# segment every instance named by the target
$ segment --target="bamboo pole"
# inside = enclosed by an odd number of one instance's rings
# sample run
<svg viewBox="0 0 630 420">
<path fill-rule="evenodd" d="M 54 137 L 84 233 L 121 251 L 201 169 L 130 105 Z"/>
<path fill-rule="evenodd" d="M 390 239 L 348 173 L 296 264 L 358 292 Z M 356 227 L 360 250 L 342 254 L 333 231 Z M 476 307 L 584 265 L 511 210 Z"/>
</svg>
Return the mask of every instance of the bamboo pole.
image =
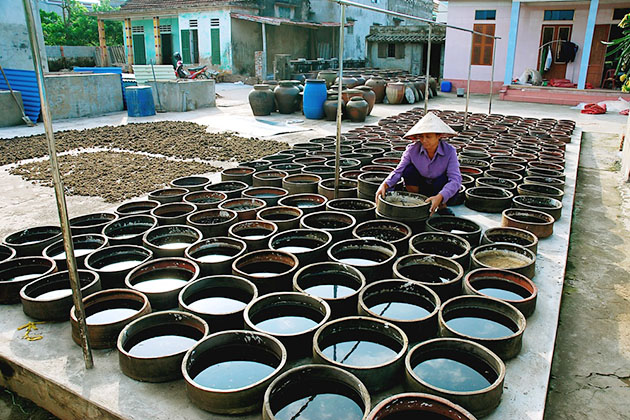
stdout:
<svg viewBox="0 0 630 420">
<path fill-rule="evenodd" d="M 343 68 L 344 39 L 345 17 L 345 12 L 346 6 L 341 5 L 340 16 L 339 56 L 338 91 L 336 130 L 336 142 L 335 165 L 335 170 L 334 195 L 335 199 L 339 197 L 340 162 L 341 142 L 342 112 Z"/>
<path fill-rule="evenodd" d="M 37 36 L 36 25 L 31 0 L 23 0 L 33 59 L 41 103 L 41 108 L 50 159 L 51 169 L 55 194 L 66 256 L 73 301 L 75 308 L 75 312 L 79 326 L 79 334 L 86 368 L 90 370 L 93 366 L 93 359 L 87 333 L 87 326 L 85 320 L 85 314 L 76 262 L 63 186 L 58 164 L 50 111 L 46 96 L 44 77 L 40 52 L 41 48 Z"/>
</svg>

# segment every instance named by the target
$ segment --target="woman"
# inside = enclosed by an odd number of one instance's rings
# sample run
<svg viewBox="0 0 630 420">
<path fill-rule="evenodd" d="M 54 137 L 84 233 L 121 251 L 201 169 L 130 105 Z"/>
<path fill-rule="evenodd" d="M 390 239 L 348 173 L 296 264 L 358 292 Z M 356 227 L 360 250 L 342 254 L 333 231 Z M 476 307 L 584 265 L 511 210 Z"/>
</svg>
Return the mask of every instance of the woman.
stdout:
<svg viewBox="0 0 630 420">
<path fill-rule="evenodd" d="M 441 141 L 441 137 L 457 133 L 433 113 L 428 113 L 402 137 L 414 141 L 406 147 L 399 164 L 380 186 L 376 194 L 376 200 L 380 196 L 384 196 L 387 190 L 394 186 L 403 178 L 406 191 L 418 193 L 428 196 L 426 201 L 431 203 L 430 211 L 433 215 L 438 209 L 440 214 L 453 214 L 446 206 L 447 201 L 457 194 L 462 183 L 457 154 L 455 148 L 445 142 Z"/>
</svg>

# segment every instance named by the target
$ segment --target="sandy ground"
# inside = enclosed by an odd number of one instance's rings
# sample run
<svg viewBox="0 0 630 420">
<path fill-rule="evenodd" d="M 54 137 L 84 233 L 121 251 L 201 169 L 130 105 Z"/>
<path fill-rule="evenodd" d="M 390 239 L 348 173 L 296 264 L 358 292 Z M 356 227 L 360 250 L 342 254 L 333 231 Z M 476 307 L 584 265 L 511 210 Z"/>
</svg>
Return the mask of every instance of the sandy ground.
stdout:
<svg viewBox="0 0 630 420">
<path fill-rule="evenodd" d="M 562 106 L 503 102 L 495 100 L 492 112 L 540 117 L 568 118 L 576 120 L 584 131 L 572 232 L 560 322 L 546 414 L 546 419 L 630 419 L 630 275 L 630 247 L 626 248 L 626 242 L 630 240 L 630 226 L 626 226 L 630 207 L 630 188 L 619 180 L 618 157 L 619 136 L 627 120 L 617 115 L 589 116 Z M 187 120 L 209 125 L 209 131 L 234 130 L 242 135 L 277 139 L 292 143 L 334 132 L 334 123 L 304 120 L 301 115 L 284 116 L 276 115 L 254 120 L 245 100 L 250 87 L 225 84 L 217 86 L 220 96 L 217 109 L 157 115 L 135 121 Z M 52 189 L 34 185 L 8 174 L 6 166 L 0 168 L 0 183 L 4 188 L 0 202 L 0 214 L 8 215 L 0 225 L 0 236 L 34 224 L 58 224 Z M 55 418 L 31 403 L 0 389 L 0 418 L 15 420 Z M 129 121 L 125 113 L 117 113 L 97 118 L 71 120 L 55 122 L 55 130 L 124 124 Z M 113 207 L 99 199 L 75 196 L 68 199 L 71 217 Z M 432 108 L 463 110 L 465 101 L 452 95 L 442 95 L 429 103 Z M 35 128 L 21 127 L 0 130 L 0 139 L 42 133 L 42 123 Z M 374 114 L 366 123 L 375 123 L 379 118 L 405 111 L 412 106 L 382 106 L 375 107 Z M 470 108 L 472 112 L 488 112 L 487 96 L 472 96 Z M 344 122 L 344 130 L 355 126 Z"/>
</svg>

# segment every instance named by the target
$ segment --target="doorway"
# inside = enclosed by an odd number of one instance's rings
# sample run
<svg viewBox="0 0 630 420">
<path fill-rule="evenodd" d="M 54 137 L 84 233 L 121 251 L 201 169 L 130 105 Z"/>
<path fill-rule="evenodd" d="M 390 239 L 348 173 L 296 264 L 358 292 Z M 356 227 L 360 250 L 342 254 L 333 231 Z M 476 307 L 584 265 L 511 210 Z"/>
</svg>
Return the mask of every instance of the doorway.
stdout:
<svg viewBox="0 0 630 420">
<path fill-rule="evenodd" d="M 162 60 L 163 64 L 173 64 L 172 60 L 173 50 L 172 38 L 172 34 L 161 34 L 161 44 Z"/>
<path fill-rule="evenodd" d="M 567 63 L 560 58 L 560 53 L 562 41 L 570 42 L 572 31 L 572 25 L 543 25 L 541 32 L 541 40 L 539 46 L 540 47 L 538 57 L 538 69 L 544 69 L 546 59 L 547 59 L 549 49 L 551 50 L 552 62 L 550 68 L 546 71 L 541 71 L 544 79 L 566 79 L 566 73 Z"/>
<path fill-rule="evenodd" d="M 595 25 L 587 73 L 586 82 L 591 84 L 595 88 L 600 88 L 604 72 L 605 58 L 607 46 L 601 43 L 608 41 L 611 24 L 601 24 L 599 25 Z"/>
<path fill-rule="evenodd" d="M 146 63 L 146 57 L 145 44 L 144 33 L 140 34 L 133 34 L 132 39 L 134 59 L 134 64 L 145 65 Z"/>
</svg>

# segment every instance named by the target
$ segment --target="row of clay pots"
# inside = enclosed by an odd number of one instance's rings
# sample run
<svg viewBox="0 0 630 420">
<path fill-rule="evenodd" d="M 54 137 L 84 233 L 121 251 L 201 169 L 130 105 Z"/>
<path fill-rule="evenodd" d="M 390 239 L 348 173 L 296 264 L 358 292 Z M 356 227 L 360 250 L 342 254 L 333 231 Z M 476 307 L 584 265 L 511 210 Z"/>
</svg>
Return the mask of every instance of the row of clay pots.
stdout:
<svg viewBox="0 0 630 420">
<path fill-rule="evenodd" d="M 255 85 L 253 90 L 249 93 L 248 98 L 252 111 L 255 116 L 264 116 L 269 115 L 277 109 L 281 114 L 290 114 L 300 109 L 300 101 L 301 103 L 300 93 L 303 89 L 299 81 L 280 81 L 273 91 L 270 84 L 259 84 Z"/>
</svg>

